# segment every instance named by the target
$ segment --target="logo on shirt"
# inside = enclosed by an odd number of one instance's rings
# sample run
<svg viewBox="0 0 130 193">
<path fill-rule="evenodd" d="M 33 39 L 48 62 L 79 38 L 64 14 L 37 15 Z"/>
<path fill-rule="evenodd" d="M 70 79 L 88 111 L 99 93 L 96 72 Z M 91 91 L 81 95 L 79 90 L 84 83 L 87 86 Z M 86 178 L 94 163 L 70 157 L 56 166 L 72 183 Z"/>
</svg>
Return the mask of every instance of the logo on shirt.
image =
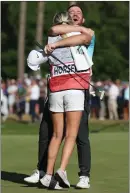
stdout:
<svg viewBox="0 0 130 193">
<path fill-rule="evenodd" d="M 36 52 L 37 56 L 38 59 L 39 57 L 39 56 Z"/>
<path fill-rule="evenodd" d="M 54 66 L 52 72 L 53 76 L 65 75 L 66 74 L 71 73 L 71 74 L 76 72 L 76 69 L 75 64 L 70 64 L 68 65 L 63 65 L 65 66 L 57 65 L 59 66 Z"/>
</svg>

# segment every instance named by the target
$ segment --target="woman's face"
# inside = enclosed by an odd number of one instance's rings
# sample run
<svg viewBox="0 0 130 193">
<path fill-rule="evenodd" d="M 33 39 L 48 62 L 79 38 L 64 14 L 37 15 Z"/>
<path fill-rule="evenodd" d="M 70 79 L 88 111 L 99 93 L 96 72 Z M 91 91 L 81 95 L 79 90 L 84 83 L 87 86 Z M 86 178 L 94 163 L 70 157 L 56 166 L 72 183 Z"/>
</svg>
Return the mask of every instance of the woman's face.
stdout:
<svg viewBox="0 0 130 193">
<path fill-rule="evenodd" d="M 82 25 L 84 22 L 83 14 L 81 9 L 79 7 L 75 6 L 73 7 L 72 7 L 68 10 L 69 14 L 70 15 L 72 19 L 74 24 L 77 25 Z"/>
</svg>

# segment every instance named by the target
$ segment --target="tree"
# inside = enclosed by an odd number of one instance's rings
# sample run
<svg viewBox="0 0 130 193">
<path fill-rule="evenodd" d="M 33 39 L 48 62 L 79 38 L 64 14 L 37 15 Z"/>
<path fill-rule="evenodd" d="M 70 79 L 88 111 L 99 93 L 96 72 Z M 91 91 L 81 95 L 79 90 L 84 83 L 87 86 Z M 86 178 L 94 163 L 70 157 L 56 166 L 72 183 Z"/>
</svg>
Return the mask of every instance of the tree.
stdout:
<svg viewBox="0 0 130 193">
<path fill-rule="evenodd" d="M 42 44 L 43 36 L 43 30 L 44 20 L 44 16 L 45 2 L 44 1 L 40 1 L 38 2 L 37 15 L 37 19 L 36 34 L 36 41 L 37 41 L 41 44 Z"/>
<path fill-rule="evenodd" d="M 43 36 L 43 32 L 44 20 L 44 16 L 45 2 L 44 1 L 40 1 L 36 4 L 38 4 L 37 9 L 37 19 L 36 34 L 36 41 L 38 42 L 42 45 Z M 36 71 L 38 72 L 34 72 L 35 75 L 40 75 L 40 71 Z"/>
<path fill-rule="evenodd" d="M 111 2 L 107 1 L 103 2 L 81 1 L 77 4 L 79 4 L 83 10 L 85 21 L 85 26 L 92 28 L 95 32 L 96 38 L 96 42 L 93 60 L 94 60 L 93 73 L 93 79 L 119 78 L 123 80 L 128 80 L 129 64 L 129 6 L 129 2 L 124 1 L 120 2 Z M 21 21 L 18 19 L 19 15 L 21 6 L 21 2 L 5 1 L 0 3 L 2 7 L 1 18 L 1 68 L 2 78 L 6 78 L 8 77 L 13 78 L 17 78 L 17 71 L 16 64 L 21 56 L 25 63 L 29 52 L 35 47 L 34 42 L 34 38 L 36 41 L 36 25 L 36 20 L 38 23 L 38 16 L 37 1 L 28 2 L 28 8 L 26 22 L 27 23 L 26 36 L 25 59 L 19 51 L 19 57 L 17 57 L 18 44 L 16 40 L 20 37 L 19 28 L 21 27 L 19 23 Z M 52 24 L 53 17 L 55 13 L 61 11 L 65 11 L 68 6 L 72 2 L 65 1 L 61 2 L 57 1 L 48 1 L 41 11 L 41 14 L 44 14 L 43 18 L 44 20 L 44 31 L 40 39 L 40 35 L 37 35 L 38 41 L 45 45 L 47 38 L 48 30 Z M 43 77 L 47 72 L 49 67 L 42 66 L 41 70 Z M 27 74 L 33 72 L 25 65 Z M 22 42 L 24 42 L 24 38 Z"/>
<path fill-rule="evenodd" d="M 18 45 L 18 78 L 22 79 L 24 74 L 25 56 L 25 51 L 24 53 L 25 47 L 25 38 L 26 22 L 26 16 L 27 2 L 25 1 L 21 1 L 20 4 L 19 24 L 19 30 Z"/>
</svg>

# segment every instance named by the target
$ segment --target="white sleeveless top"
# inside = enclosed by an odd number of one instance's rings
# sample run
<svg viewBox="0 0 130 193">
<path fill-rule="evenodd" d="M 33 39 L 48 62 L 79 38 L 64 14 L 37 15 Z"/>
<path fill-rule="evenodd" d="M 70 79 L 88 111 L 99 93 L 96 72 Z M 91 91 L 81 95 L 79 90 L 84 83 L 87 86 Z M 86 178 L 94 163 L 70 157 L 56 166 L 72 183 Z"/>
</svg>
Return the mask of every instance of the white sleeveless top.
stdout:
<svg viewBox="0 0 130 193">
<path fill-rule="evenodd" d="M 64 63 L 74 63 L 74 62 L 71 52 L 70 47 L 65 47 L 61 48 L 58 48 L 53 51 L 53 55 L 55 56 Z M 52 37 L 48 37 L 48 44 L 56 42 L 62 40 L 63 38 L 59 35 L 60 36 Z M 60 63 L 52 57 L 50 56 L 49 55 L 49 59 L 50 65 L 51 63 L 55 65 L 59 65 Z"/>
</svg>

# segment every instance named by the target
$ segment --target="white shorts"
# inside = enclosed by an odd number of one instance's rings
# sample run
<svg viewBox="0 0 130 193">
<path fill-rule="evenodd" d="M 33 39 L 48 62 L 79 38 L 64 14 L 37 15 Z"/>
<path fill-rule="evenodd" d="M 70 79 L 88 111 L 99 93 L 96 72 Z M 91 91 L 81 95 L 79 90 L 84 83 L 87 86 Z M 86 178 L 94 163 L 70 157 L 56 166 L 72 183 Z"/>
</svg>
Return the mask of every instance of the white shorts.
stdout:
<svg viewBox="0 0 130 193">
<path fill-rule="evenodd" d="M 54 92 L 49 94 L 49 110 L 53 112 L 59 112 L 76 111 L 83 111 L 84 109 L 84 90 L 66 90 L 64 91 Z"/>
</svg>

